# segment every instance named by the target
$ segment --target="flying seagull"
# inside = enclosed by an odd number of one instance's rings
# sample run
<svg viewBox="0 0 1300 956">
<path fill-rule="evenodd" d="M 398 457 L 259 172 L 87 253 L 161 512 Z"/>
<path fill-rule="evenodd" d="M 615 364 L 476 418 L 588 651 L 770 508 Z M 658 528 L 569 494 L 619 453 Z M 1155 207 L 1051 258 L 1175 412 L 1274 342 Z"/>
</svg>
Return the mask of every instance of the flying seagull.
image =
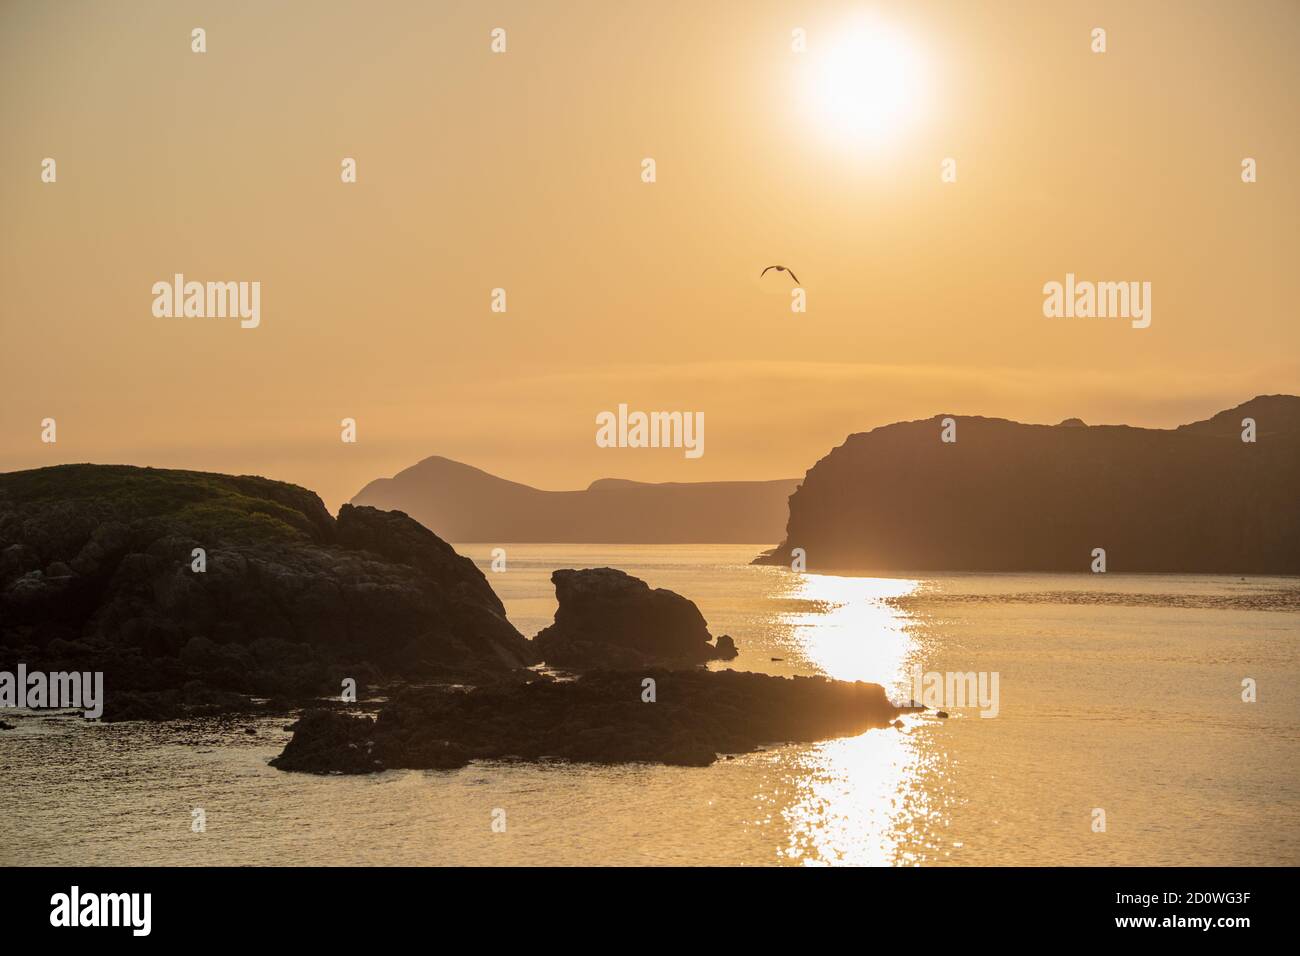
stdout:
<svg viewBox="0 0 1300 956">
<path fill-rule="evenodd" d="M 783 265 L 772 265 L 765 268 L 760 274 L 760 279 L 765 275 L 767 271 L 774 269 L 780 272 L 788 272 L 798 286 L 800 284 L 798 278 L 793 272 Z"/>
</svg>

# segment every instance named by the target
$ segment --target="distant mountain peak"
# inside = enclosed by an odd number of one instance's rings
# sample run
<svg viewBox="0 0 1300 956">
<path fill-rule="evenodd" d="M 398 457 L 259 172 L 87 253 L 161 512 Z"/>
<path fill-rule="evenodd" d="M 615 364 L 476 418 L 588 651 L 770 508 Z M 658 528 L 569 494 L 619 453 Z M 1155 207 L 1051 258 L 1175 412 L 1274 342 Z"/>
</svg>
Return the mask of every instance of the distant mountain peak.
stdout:
<svg viewBox="0 0 1300 956">
<path fill-rule="evenodd" d="M 647 486 L 649 483 L 642 482 L 629 479 L 615 478 L 600 478 L 591 482 L 586 489 L 588 491 L 624 489 L 626 488 Z"/>
<path fill-rule="evenodd" d="M 784 530 L 788 499 L 799 480 L 651 483 L 619 478 L 599 478 L 583 490 L 547 491 L 504 479 L 463 463 L 435 454 L 389 478 L 372 480 L 351 501 L 406 513 L 447 540 L 469 542 L 674 543 L 761 543 L 779 540 Z"/>
</svg>

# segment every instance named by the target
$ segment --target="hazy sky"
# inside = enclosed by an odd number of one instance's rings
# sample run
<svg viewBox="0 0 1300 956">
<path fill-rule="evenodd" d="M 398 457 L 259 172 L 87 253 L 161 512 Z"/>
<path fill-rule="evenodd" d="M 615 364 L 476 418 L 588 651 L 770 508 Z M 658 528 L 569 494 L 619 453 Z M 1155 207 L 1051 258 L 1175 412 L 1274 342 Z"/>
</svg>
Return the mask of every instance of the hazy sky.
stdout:
<svg viewBox="0 0 1300 956">
<path fill-rule="evenodd" d="M 545 488 L 580 487 L 599 476 L 678 481 L 799 476 L 851 432 L 943 412 L 1168 426 L 1204 417 L 1260 393 L 1300 392 L 1300 343 L 1295 300 L 1300 142 L 1300 4 L 1293 2 L 940 3 L 694 2 L 361 3 L 5 2 L 0 3 L 0 383 L 0 471 L 71 461 L 119 462 L 268 475 L 316 489 L 334 509 L 367 482 L 437 453 Z M 635 409 L 704 411 L 706 454 L 692 461 L 675 449 L 598 449 L 594 416 L 623 402 Z M 1070 271 L 1082 279 L 1152 283 L 1152 323 L 1043 317 L 1043 285 Z M 151 286 L 180 272 L 188 279 L 261 282 L 261 322 L 153 317 Z M 908 66 L 887 118 L 852 136 L 853 119 L 882 98 L 877 64 L 897 54 Z M 790 312 L 788 276 L 757 273 L 772 262 L 793 267 L 808 295 L 806 314 Z M 840 48 L 865 25 L 888 45 L 882 56 Z M 358 443 L 340 442 L 341 418 L 358 420 Z M 358 183 L 340 182 L 342 158 L 358 160 Z M 507 314 L 488 310 L 494 287 L 507 289 Z M 1258 183 L 1241 182 L 1242 158 L 1258 160 Z M 41 443 L 43 418 L 58 420 L 58 443 Z M 492 54 L 490 30 L 506 28 L 507 53 Z M 192 28 L 207 30 L 207 53 L 191 53 Z M 1092 28 L 1106 28 L 1107 52 L 1090 51 Z M 940 162 L 956 159 L 957 182 L 940 182 Z M 57 160 L 57 183 L 41 182 L 43 158 Z M 642 158 L 655 158 L 657 182 L 641 182 Z M 807 53 L 791 51 L 794 29 L 806 30 Z"/>
</svg>

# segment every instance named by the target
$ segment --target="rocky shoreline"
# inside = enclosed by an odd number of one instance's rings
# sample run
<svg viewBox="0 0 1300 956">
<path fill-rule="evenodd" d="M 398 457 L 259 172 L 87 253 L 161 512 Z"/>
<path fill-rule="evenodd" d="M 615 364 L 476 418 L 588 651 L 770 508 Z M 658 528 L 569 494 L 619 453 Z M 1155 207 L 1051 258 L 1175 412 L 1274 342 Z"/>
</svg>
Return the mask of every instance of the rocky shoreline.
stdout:
<svg viewBox="0 0 1300 956">
<path fill-rule="evenodd" d="M 880 685 L 805 677 L 785 678 L 747 672 L 650 670 L 646 672 L 594 672 L 572 681 L 537 680 L 523 685 L 462 690 L 432 688 L 404 694 L 380 710 L 377 719 L 318 709 L 305 713 L 294 727 L 294 737 L 271 765 L 287 771 L 352 774 L 394 769 L 456 769 L 475 759 L 610 763 L 643 762 L 708 767 L 722 754 L 746 753 L 768 744 L 815 741 L 886 727 L 909 708 L 895 708 Z"/>
<path fill-rule="evenodd" d="M 558 602 L 554 623 L 528 641 L 506 619 L 504 606 L 474 563 L 406 514 L 344 505 L 336 519 L 307 489 L 259 478 L 120 466 L 71 465 L 0 475 L 0 668 L 103 673 L 104 721 L 300 715 L 293 736 L 273 765 L 286 771 L 364 773 L 393 768 L 455 768 L 477 759 L 651 762 L 698 767 L 769 743 L 817 740 L 889 725 L 899 714 L 878 685 L 705 669 L 739 653 L 730 635 L 713 636 L 694 602 L 613 568 L 559 569 L 552 576 Z M 562 679 L 535 670 L 539 663 L 562 669 Z"/>
<path fill-rule="evenodd" d="M 546 663 L 580 673 L 575 679 L 559 680 L 540 674 L 527 682 L 470 688 L 436 687 L 407 691 L 382 708 L 374 720 L 337 710 L 310 710 L 295 724 L 293 738 L 272 765 L 286 771 L 352 774 L 395 769 L 455 769 L 477 759 L 609 763 L 642 762 L 708 767 L 721 754 L 746 753 L 766 744 L 813 741 L 891 725 L 900 714 L 880 685 L 705 669 L 706 662 L 736 657 L 735 643 L 726 634 L 713 641 L 699 608 L 688 599 L 611 568 L 557 570 L 552 576 L 558 600 L 555 622 L 535 637 L 538 653 Z"/>
</svg>

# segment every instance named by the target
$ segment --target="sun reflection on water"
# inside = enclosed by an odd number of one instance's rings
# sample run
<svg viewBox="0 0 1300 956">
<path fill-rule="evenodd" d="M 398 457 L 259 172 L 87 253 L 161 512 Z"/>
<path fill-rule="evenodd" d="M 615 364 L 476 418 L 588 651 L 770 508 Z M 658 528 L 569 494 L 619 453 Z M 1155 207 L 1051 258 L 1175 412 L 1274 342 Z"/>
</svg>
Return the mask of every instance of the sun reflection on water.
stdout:
<svg viewBox="0 0 1300 956">
<path fill-rule="evenodd" d="M 901 689 L 908 657 L 916 650 L 915 640 L 909 629 L 911 618 L 886 600 L 913 593 L 921 586 L 919 581 L 907 579 L 840 577 L 805 573 L 792 597 L 811 604 L 810 609 L 787 615 L 787 622 L 793 629 L 793 641 L 803 654 L 825 674 L 835 679 L 868 681 L 881 684 L 891 691 Z"/>
<path fill-rule="evenodd" d="M 930 844 L 928 836 L 940 817 L 945 767 L 936 766 L 937 757 L 919 744 L 924 733 L 920 718 L 904 718 L 905 728 L 870 730 L 856 737 L 825 741 L 811 747 L 784 748 L 792 790 L 780 813 L 789 828 L 788 842 L 781 852 L 787 860 L 808 865 L 894 865 L 915 862 L 915 851 Z M 894 699 L 906 696 L 908 664 L 919 652 L 912 618 L 887 600 L 916 592 L 922 582 L 907 579 L 857 578 L 802 574 L 792 596 L 801 605 L 786 615 L 794 646 L 817 668 L 831 678 L 881 683 Z"/>
</svg>

